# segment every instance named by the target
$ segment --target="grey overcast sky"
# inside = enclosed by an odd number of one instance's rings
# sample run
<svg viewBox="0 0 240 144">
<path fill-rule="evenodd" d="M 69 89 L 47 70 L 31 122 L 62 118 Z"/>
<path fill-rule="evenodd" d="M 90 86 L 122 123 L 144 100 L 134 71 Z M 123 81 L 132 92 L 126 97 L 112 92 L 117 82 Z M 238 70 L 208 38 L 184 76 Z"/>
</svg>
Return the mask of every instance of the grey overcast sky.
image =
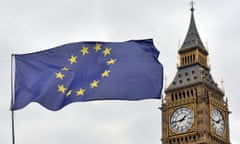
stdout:
<svg viewBox="0 0 240 144">
<path fill-rule="evenodd" d="M 11 114 L 9 110 L 11 90 L 10 85 L 11 53 L 27 53 L 51 48 L 66 43 L 80 41 L 125 41 L 131 39 L 136 39 L 153 38 L 156 46 L 161 52 L 159 60 L 163 63 L 165 72 L 168 79 L 166 85 L 171 82 L 176 72 L 177 56 L 177 52 L 179 45 L 179 41 L 183 42 L 190 20 L 190 0 L 84 0 L 0 0 L 0 65 L 1 69 L 0 82 L 1 93 L 0 108 L 0 144 L 11 144 Z M 137 102 L 115 101 L 107 101 L 80 103 L 74 103 L 57 112 L 49 111 L 38 104 L 33 103 L 21 110 L 15 112 L 16 123 L 15 127 L 16 131 L 16 144 L 93 144 L 159 144 L 161 137 L 161 113 L 158 108 L 161 102 L 158 100 L 146 100 Z M 240 0 L 196 0 L 196 5 L 195 18 L 200 36 L 209 49 L 210 56 L 211 72 L 216 82 L 221 86 L 220 82 L 223 77 L 224 83 L 225 94 L 229 99 L 229 107 L 232 112 L 230 116 L 230 122 L 231 142 L 234 144 L 240 143 L 239 131 L 240 127 L 239 85 L 240 39 Z"/>
</svg>

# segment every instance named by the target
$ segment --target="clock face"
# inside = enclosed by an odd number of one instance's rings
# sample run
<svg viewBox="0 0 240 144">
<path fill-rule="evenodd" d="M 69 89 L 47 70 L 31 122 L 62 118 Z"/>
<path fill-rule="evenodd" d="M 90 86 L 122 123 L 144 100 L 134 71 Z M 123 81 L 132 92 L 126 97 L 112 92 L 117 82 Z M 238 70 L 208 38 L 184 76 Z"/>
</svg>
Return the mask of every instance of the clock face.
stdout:
<svg viewBox="0 0 240 144">
<path fill-rule="evenodd" d="M 183 108 L 179 108 L 173 112 L 172 116 L 171 114 L 170 125 L 171 127 L 175 132 L 180 133 L 186 132 L 189 128 L 190 129 L 194 121 L 194 118 L 192 110 L 186 107 L 181 107 Z"/>
<path fill-rule="evenodd" d="M 212 111 L 211 117 L 212 127 L 215 131 L 217 135 L 221 135 L 220 136 L 224 134 L 224 128 L 225 130 L 224 123 L 224 119 L 222 114 L 219 110 L 215 109 Z"/>
</svg>

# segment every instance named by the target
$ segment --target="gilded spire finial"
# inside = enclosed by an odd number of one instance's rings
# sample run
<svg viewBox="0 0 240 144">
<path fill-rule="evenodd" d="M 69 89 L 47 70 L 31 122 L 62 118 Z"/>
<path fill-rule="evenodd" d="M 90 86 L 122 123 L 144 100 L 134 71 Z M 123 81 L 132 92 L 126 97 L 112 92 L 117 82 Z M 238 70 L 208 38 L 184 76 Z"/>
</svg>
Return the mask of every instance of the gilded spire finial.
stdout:
<svg viewBox="0 0 240 144">
<path fill-rule="evenodd" d="M 191 9 L 189 9 L 193 12 L 194 11 L 194 7 L 195 3 L 194 0 L 191 0 L 190 5 L 191 5 Z"/>
</svg>

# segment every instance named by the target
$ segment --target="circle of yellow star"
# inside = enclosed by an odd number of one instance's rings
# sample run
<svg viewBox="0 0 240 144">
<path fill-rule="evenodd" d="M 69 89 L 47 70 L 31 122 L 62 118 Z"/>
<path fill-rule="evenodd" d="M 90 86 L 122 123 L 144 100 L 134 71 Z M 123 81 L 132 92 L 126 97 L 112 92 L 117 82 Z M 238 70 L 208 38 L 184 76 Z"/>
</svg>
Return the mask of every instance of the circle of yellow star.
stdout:
<svg viewBox="0 0 240 144">
<path fill-rule="evenodd" d="M 102 73 L 102 77 L 108 77 L 110 72 L 110 70 L 106 70 Z"/>
<path fill-rule="evenodd" d="M 58 86 L 58 92 L 63 93 L 65 93 L 66 89 L 63 84 L 59 85 Z"/>
<path fill-rule="evenodd" d="M 97 43 L 96 44 L 94 48 L 96 52 L 100 51 L 101 49 L 101 44 Z"/>
<path fill-rule="evenodd" d="M 107 65 L 110 65 L 115 64 L 116 60 L 117 59 L 113 59 L 111 58 L 108 62 L 107 60 Z"/>
<path fill-rule="evenodd" d="M 83 96 L 86 90 L 82 88 L 81 88 L 76 92 L 77 94 L 77 96 Z"/>
<path fill-rule="evenodd" d="M 91 88 L 95 88 L 98 87 L 99 81 L 95 80 L 91 83 L 90 84 Z"/>
<path fill-rule="evenodd" d="M 60 70 L 67 71 L 71 70 L 69 69 L 71 68 L 64 67 Z"/>
<path fill-rule="evenodd" d="M 104 57 L 111 54 L 111 48 L 105 48 L 104 52 L 103 50 Z"/>
<path fill-rule="evenodd" d="M 88 47 L 83 46 L 80 52 L 81 52 L 83 56 L 84 56 L 89 53 L 88 51 Z"/>
<path fill-rule="evenodd" d="M 66 94 L 67 97 L 71 95 L 72 94 L 72 90 L 69 90 Z"/>
<path fill-rule="evenodd" d="M 56 74 L 55 72 L 56 78 L 63 80 L 63 78 L 66 76 L 64 75 L 60 72 L 57 72 Z"/>
<path fill-rule="evenodd" d="M 73 64 L 77 62 L 77 56 L 71 55 L 71 57 L 67 60 L 71 63 L 69 64 Z"/>
</svg>

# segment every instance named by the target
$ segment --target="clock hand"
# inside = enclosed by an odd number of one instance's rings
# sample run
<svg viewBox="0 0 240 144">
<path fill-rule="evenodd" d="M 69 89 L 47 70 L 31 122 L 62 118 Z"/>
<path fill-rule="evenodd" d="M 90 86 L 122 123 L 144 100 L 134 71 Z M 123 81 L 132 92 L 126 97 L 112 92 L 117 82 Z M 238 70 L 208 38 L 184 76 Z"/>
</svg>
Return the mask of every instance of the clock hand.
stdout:
<svg viewBox="0 0 240 144">
<path fill-rule="evenodd" d="M 183 115 L 185 116 L 181 119 L 180 118 L 180 122 L 184 121 L 187 115 Z"/>
<path fill-rule="evenodd" d="M 184 116 L 180 121 L 180 122 L 184 121 L 187 117 L 187 116 L 191 115 L 189 113 L 185 115 Z"/>
<path fill-rule="evenodd" d="M 220 121 L 224 120 L 222 119 L 218 119 L 220 120 L 216 121 L 217 124 L 221 122 Z"/>
<path fill-rule="evenodd" d="M 213 121 L 216 122 L 218 122 L 216 120 L 212 118 Z"/>
<path fill-rule="evenodd" d="M 173 121 L 172 124 L 175 123 L 182 122 L 184 119 L 185 121 L 185 119 L 187 115 L 183 115 L 185 116 L 179 120 Z"/>
</svg>

